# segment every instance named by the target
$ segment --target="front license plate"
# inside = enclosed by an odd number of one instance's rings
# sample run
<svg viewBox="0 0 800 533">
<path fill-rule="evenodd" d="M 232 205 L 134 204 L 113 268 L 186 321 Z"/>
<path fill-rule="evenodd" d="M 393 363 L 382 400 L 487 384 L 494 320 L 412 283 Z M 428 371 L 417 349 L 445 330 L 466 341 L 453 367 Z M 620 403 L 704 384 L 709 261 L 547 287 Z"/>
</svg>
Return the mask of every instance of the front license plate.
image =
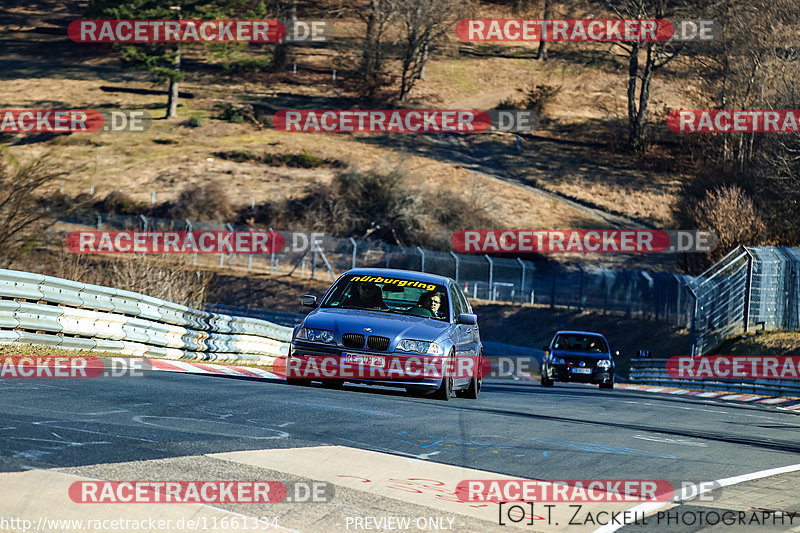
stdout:
<svg viewBox="0 0 800 533">
<path fill-rule="evenodd" d="M 572 368 L 571 371 L 572 373 L 581 374 L 591 374 L 592 370 L 593 369 L 587 368 Z"/>
<path fill-rule="evenodd" d="M 381 356 L 361 355 L 356 354 L 344 353 L 344 362 L 350 364 L 362 366 L 367 366 L 381 368 L 385 367 L 385 357 Z"/>
</svg>

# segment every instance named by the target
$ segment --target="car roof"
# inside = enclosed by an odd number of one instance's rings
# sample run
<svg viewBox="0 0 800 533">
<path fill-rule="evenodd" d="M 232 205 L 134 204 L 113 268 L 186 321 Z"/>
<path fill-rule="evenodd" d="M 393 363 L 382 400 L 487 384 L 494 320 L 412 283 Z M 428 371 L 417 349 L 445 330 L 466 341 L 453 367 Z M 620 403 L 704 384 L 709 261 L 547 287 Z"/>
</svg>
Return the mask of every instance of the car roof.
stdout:
<svg viewBox="0 0 800 533">
<path fill-rule="evenodd" d="M 398 277 L 423 282 L 447 285 L 449 278 L 443 276 L 415 271 L 397 269 L 377 268 L 357 268 L 346 271 L 343 275 L 362 275 L 385 277 Z"/>
<path fill-rule="evenodd" d="M 565 330 L 561 330 L 556 332 L 554 336 L 556 335 L 563 334 L 586 335 L 598 336 L 605 338 L 603 334 L 597 332 L 581 331 Z"/>
</svg>

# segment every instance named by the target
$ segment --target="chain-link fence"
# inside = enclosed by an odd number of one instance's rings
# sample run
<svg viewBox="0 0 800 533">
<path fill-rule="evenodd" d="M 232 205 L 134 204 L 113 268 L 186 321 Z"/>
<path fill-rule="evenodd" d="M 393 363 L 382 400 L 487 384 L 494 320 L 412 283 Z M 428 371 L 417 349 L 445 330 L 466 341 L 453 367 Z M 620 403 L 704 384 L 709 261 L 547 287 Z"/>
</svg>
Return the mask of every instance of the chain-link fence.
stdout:
<svg viewBox="0 0 800 533">
<path fill-rule="evenodd" d="M 772 247 L 737 248 L 699 276 L 643 271 L 612 270 L 594 265 L 571 265 L 550 261 L 534 262 L 483 255 L 460 254 L 391 245 L 377 242 L 279 231 L 287 244 L 281 251 L 268 254 L 192 254 L 186 259 L 198 265 L 247 269 L 251 271 L 332 280 L 348 269 L 359 267 L 379 267 L 422 271 L 454 278 L 470 298 L 482 300 L 532 304 L 616 314 L 657 320 L 690 329 L 693 355 L 706 354 L 732 335 L 752 328 L 800 330 L 800 248 Z M 246 230 L 251 229 L 223 224 L 112 215 L 80 216 L 63 222 L 105 230 Z"/>
</svg>

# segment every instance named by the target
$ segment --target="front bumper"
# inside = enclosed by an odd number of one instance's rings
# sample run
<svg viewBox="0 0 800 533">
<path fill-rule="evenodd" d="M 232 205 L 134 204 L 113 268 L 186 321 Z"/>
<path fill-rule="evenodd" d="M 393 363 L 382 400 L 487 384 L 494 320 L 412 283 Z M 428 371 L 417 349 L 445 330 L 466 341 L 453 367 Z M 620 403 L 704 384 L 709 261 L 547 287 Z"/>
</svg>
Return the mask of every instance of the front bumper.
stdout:
<svg viewBox="0 0 800 533">
<path fill-rule="evenodd" d="M 597 384 L 613 382 L 614 376 L 614 369 L 605 369 L 598 367 L 591 368 L 591 373 L 582 373 L 572 372 L 573 368 L 566 365 L 553 365 L 548 368 L 548 379 L 555 381 L 567 382 L 588 383 Z"/>
<path fill-rule="evenodd" d="M 440 387 L 442 380 L 441 374 L 446 358 L 442 356 L 417 354 L 406 352 L 374 352 L 329 346 L 296 342 L 291 342 L 287 365 L 287 377 L 323 382 L 329 380 L 398 387 L 410 387 L 435 390 Z M 406 360 L 424 358 L 438 365 L 438 374 L 434 376 L 426 376 L 424 370 L 417 375 L 413 372 L 406 372 L 393 367 L 385 368 L 354 368 L 353 364 L 343 365 L 344 353 L 368 357 L 382 357 L 386 361 L 398 362 L 401 366 Z M 320 372 L 314 372 L 315 367 Z"/>
</svg>

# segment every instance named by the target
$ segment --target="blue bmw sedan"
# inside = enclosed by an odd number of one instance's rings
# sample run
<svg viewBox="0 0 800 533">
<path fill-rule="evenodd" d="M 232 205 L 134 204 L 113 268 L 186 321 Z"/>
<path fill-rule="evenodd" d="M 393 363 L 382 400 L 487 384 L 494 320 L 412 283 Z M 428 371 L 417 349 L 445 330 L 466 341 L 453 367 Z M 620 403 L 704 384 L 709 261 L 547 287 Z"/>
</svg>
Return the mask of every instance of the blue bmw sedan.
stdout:
<svg viewBox="0 0 800 533">
<path fill-rule="evenodd" d="M 338 278 L 320 300 L 308 294 L 302 298 L 302 305 L 314 308 L 294 330 L 287 362 L 287 382 L 293 385 L 308 385 L 312 381 L 320 381 L 326 387 L 339 388 L 346 382 L 402 387 L 412 394 L 428 394 L 446 402 L 454 392 L 459 397 L 475 399 L 480 393 L 482 382 L 482 348 L 476 316 L 461 289 L 454 280 L 441 276 L 411 271 L 375 268 L 350 270 Z"/>
</svg>

